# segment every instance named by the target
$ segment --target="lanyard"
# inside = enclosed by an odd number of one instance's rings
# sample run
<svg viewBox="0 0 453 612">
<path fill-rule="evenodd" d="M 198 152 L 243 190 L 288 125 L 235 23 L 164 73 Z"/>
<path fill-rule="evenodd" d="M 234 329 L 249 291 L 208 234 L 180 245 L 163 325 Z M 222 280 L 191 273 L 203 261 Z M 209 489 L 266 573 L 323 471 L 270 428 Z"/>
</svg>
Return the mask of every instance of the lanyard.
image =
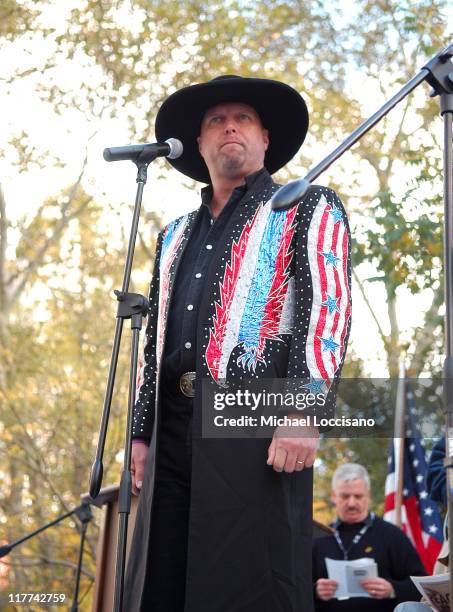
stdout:
<svg viewBox="0 0 453 612">
<path fill-rule="evenodd" d="M 354 537 L 349 547 L 345 549 L 338 532 L 338 527 L 341 521 L 336 521 L 333 526 L 334 530 L 334 536 L 338 545 L 344 556 L 344 560 L 348 560 L 348 555 L 353 546 L 357 544 L 362 538 L 368 530 L 372 525 L 374 521 L 375 517 L 375 513 L 373 511 L 367 518 L 365 524 L 360 530 Z"/>
</svg>

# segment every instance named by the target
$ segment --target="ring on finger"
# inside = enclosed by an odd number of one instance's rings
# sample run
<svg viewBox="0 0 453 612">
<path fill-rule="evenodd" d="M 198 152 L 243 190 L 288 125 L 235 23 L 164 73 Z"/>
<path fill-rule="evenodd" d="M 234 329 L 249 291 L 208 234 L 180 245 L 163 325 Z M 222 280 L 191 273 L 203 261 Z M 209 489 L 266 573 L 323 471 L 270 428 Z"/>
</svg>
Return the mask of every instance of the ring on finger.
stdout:
<svg viewBox="0 0 453 612">
<path fill-rule="evenodd" d="M 305 462 L 304 460 L 296 460 L 296 463 L 303 465 Z"/>
</svg>

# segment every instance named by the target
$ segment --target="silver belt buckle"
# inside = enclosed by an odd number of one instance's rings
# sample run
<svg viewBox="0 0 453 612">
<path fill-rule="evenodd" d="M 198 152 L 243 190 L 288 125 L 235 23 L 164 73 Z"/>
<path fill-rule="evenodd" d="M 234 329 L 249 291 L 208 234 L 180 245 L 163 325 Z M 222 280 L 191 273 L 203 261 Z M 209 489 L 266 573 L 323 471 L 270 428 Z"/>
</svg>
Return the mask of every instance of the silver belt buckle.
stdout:
<svg viewBox="0 0 453 612">
<path fill-rule="evenodd" d="M 183 394 L 187 397 L 195 397 L 195 384 L 196 372 L 189 371 L 181 375 L 179 383 L 180 389 Z"/>
</svg>

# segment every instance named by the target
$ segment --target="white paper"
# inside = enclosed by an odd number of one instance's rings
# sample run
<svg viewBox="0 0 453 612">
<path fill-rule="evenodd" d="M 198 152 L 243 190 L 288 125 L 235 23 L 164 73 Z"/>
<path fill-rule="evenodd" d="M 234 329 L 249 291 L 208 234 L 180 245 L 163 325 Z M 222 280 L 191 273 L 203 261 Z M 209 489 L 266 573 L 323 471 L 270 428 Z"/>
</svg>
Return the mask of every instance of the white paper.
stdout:
<svg viewBox="0 0 453 612">
<path fill-rule="evenodd" d="M 361 581 L 370 578 L 378 577 L 377 564 L 372 558 L 362 558 L 354 560 L 336 560 L 325 558 L 329 579 L 335 580 L 338 584 L 334 597 L 338 599 L 344 599 L 354 597 L 371 597 L 361 585 Z"/>
<path fill-rule="evenodd" d="M 450 612 L 450 595 L 449 574 L 439 574 L 441 575 L 427 576 L 411 576 L 411 579 L 419 591 L 428 601 L 430 605 L 437 612 Z"/>
</svg>

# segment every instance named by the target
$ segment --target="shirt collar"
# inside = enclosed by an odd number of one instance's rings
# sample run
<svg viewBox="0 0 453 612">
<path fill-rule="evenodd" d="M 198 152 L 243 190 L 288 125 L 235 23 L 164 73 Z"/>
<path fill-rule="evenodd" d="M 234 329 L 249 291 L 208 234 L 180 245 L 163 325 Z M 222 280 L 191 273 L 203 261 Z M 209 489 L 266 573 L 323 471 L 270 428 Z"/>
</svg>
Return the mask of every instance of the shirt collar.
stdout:
<svg viewBox="0 0 453 612">
<path fill-rule="evenodd" d="M 267 170 L 264 167 L 259 170 L 245 177 L 245 184 L 241 184 L 232 191 L 232 194 L 236 192 L 237 193 L 243 195 L 258 184 L 263 178 L 270 176 Z M 210 203 L 212 198 L 212 185 L 208 185 L 201 189 L 201 201 L 203 205 L 209 208 Z"/>
<path fill-rule="evenodd" d="M 342 521 L 339 517 L 331 526 L 335 529 L 340 529 L 352 531 L 356 530 L 360 530 L 363 526 L 367 525 L 369 527 L 374 522 L 375 516 L 374 512 L 370 512 L 367 516 L 363 521 L 356 523 L 346 523 Z"/>
</svg>

